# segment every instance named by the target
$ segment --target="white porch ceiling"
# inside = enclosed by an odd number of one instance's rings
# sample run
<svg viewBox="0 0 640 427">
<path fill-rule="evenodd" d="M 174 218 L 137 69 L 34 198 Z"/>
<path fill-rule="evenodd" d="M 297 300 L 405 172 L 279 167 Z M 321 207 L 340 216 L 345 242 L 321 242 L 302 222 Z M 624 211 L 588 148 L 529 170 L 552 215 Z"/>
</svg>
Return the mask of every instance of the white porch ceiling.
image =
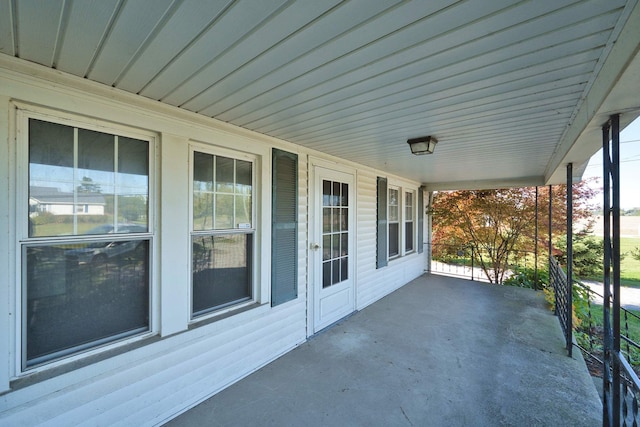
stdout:
<svg viewBox="0 0 640 427">
<path fill-rule="evenodd" d="M 365 0 L 183 0 L 0 0 L 0 52 L 282 139 L 424 183 L 433 189 L 474 188 L 563 182 L 563 168 L 567 161 L 575 162 L 577 171 L 597 149 L 599 134 L 593 132 L 612 112 L 623 112 L 625 124 L 640 114 L 640 64 L 635 60 L 640 42 L 640 8 L 635 0 L 505 0 L 431 1 Z M 412 156 L 405 140 L 426 135 L 434 135 L 440 141 L 433 156 Z"/>
</svg>

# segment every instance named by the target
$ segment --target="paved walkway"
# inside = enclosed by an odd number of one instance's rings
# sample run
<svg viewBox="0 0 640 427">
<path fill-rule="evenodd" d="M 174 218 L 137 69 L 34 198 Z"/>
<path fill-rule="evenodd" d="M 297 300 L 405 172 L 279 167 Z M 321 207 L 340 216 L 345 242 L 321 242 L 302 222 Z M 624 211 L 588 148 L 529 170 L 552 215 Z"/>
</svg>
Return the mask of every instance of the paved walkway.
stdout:
<svg viewBox="0 0 640 427">
<path fill-rule="evenodd" d="M 425 275 L 369 307 L 342 321 L 270 364 L 170 422 L 170 426 L 535 426 L 601 426 L 601 403 L 582 359 L 567 357 L 558 321 L 546 307 L 542 294 L 530 290 L 498 286 L 441 276 Z"/>
</svg>

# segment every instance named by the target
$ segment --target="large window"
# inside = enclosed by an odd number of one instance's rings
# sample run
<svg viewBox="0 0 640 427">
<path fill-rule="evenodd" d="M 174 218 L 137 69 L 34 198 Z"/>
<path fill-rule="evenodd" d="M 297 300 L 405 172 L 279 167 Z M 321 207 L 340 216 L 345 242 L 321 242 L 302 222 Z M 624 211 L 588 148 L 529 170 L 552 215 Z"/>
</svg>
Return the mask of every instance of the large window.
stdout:
<svg viewBox="0 0 640 427">
<path fill-rule="evenodd" d="M 377 212 L 376 249 L 376 268 L 382 268 L 388 265 L 388 261 L 415 252 L 422 253 L 422 232 L 423 222 L 422 217 L 423 189 L 416 190 L 413 186 L 397 182 L 390 186 L 386 177 L 377 177 Z"/>
<path fill-rule="evenodd" d="M 414 226 L 415 218 L 414 191 L 406 191 L 405 194 L 405 199 L 404 208 L 405 212 L 404 219 L 405 243 L 405 252 L 412 252 L 415 248 L 414 244 L 415 236 L 415 224 Z"/>
<path fill-rule="evenodd" d="M 28 174 L 23 221 L 29 224 L 21 241 L 22 279 L 22 370 L 101 345 L 150 331 L 150 309 L 149 254 L 151 249 L 149 160 L 152 148 L 150 138 L 131 137 L 119 132 L 84 128 L 65 121 L 55 123 L 33 115 L 20 122 L 26 127 Z"/>
<path fill-rule="evenodd" d="M 237 158 L 202 152 L 193 151 L 192 236 L 192 311 L 194 318 L 223 308 L 253 299 L 253 274 L 252 270 L 254 241 L 253 187 L 254 163 L 251 158 Z"/>
<path fill-rule="evenodd" d="M 389 188 L 388 203 L 388 231 L 389 235 L 388 240 L 388 254 L 389 258 L 397 257 L 400 253 L 400 190 L 396 188 Z"/>
</svg>

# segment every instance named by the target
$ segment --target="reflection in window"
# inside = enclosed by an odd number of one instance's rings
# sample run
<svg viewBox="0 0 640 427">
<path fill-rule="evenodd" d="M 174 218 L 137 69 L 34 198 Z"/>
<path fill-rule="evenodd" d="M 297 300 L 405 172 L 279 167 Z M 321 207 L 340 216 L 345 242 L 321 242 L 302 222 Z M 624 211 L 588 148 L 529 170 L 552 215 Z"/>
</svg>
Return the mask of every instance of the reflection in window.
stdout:
<svg viewBox="0 0 640 427">
<path fill-rule="evenodd" d="M 194 157 L 193 182 L 193 230 L 214 230 L 248 228 L 252 228 L 252 172 L 253 166 L 251 162 L 203 153 L 195 152 Z"/>
<path fill-rule="evenodd" d="M 23 317 L 25 336 L 24 342 L 23 369 L 32 366 L 92 347 L 149 330 L 149 240 L 101 240 L 85 241 L 76 243 L 29 246 L 24 247 L 26 263 L 26 307 Z"/>
<path fill-rule="evenodd" d="M 253 262 L 253 236 L 254 236 L 252 203 L 253 191 L 253 162 L 198 152 L 193 153 L 193 187 L 192 202 L 193 220 L 192 251 L 192 311 L 194 318 L 231 305 L 250 300 L 253 296 L 252 266 Z"/>
<path fill-rule="evenodd" d="M 252 234 L 220 234 L 205 236 L 194 236 L 192 246 L 193 293 L 192 298 L 194 317 L 232 304 L 248 300 L 252 297 L 251 274 L 252 244 Z"/>
<path fill-rule="evenodd" d="M 29 237 L 95 234 L 90 231 L 101 225 L 112 225 L 112 232 L 118 233 L 121 224 L 135 224 L 148 230 L 149 163 L 149 142 L 30 118 L 29 123 Z"/>
<path fill-rule="evenodd" d="M 149 265 L 151 242 L 149 234 L 149 141 L 28 118 L 28 217 L 28 235 L 22 246 L 22 368 L 26 369 L 97 346 L 149 331 L 150 293 Z M 64 243 L 45 238 L 61 236 L 66 236 Z"/>
</svg>

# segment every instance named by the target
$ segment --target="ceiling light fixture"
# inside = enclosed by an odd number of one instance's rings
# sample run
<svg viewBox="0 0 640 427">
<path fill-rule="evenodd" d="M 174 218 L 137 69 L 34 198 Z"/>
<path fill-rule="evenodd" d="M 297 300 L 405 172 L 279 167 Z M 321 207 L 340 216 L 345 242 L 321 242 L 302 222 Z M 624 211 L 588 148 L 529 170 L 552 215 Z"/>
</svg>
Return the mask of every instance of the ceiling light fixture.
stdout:
<svg viewBox="0 0 640 427">
<path fill-rule="evenodd" d="M 412 154 L 416 155 L 433 154 L 435 147 L 438 142 L 436 138 L 432 136 L 426 136 L 424 137 L 420 137 L 407 140 L 407 142 L 410 146 Z"/>
</svg>

